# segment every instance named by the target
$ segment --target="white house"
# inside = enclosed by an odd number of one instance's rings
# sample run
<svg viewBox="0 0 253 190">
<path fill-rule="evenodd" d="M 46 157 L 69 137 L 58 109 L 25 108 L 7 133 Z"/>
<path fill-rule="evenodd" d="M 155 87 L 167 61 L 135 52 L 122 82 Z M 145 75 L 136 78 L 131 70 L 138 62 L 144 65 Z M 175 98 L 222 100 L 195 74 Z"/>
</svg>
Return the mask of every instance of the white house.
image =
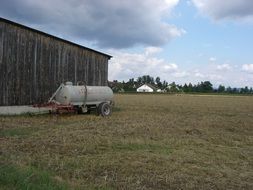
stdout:
<svg viewBox="0 0 253 190">
<path fill-rule="evenodd" d="M 155 88 L 152 88 L 151 85 L 145 84 L 143 85 L 138 88 L 137 87 L 137 92 L 154 92 Z"/>
</svg>

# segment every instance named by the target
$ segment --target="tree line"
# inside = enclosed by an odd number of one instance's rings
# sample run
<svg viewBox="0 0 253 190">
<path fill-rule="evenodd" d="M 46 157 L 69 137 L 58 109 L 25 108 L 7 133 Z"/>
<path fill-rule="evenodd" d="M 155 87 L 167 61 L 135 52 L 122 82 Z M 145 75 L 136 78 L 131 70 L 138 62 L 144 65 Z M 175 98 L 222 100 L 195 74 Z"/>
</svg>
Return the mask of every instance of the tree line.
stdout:
<svg viewBox="0 0 253 190">
<path fill-rule="evenodd" d="M 229 86 L 227 87 L 223 86 L 225 85 L 220 85 L 216 88 L 214 88 L 212 83 L 209 81 L 203 81 L 196 84 L 188 83 L 183 84 L 185 85 L 176 84 L 175 82 L 169 83 L 165 80 L 161 81 L 160 77 L 155 77 L 155 78 L 149 75 L 144 75 L 140 77 L 139 77 L 135 80 L 134 78 L 130 78 L 127 82 L 124 81 L 120 82 L 116 80 L 109 82 L 109 86 L 111 87 L 114 92 L 136 92 L 137 88 L 144 84 L 148 84 L 152 86 L 156 89 L 161 89 L 159 90 L 163 92 L 176 93 L 220 93 L 241 94 L 253 94 L 253 90 L 252 87 L 245 86 L 244 88 L 233 88 Z"/>
</svg>

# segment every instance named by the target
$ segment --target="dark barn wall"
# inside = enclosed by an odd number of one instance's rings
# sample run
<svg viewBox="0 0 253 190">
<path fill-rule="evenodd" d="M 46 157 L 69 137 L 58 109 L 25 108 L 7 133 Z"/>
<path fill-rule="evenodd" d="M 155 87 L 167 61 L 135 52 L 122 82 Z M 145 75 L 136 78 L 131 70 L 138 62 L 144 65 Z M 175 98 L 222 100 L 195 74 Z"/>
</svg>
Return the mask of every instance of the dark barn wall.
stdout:
<svg viewBox="0 0 253 190">
<path fill-rule="evenodd" d="M 78 81 L 85 81 L 89 85 L 103 86 L 107 85 L 108 73 L 108 60 L 111 58 L 108 55 L 86 48 L 77 45 L 31 29 L 10 23 L 0 19 L 0 106 L 7 105 L 23 105 L 46 102 L 52 94 L 62 82 L 71 81 L 75 83 Z"/>
</svg>

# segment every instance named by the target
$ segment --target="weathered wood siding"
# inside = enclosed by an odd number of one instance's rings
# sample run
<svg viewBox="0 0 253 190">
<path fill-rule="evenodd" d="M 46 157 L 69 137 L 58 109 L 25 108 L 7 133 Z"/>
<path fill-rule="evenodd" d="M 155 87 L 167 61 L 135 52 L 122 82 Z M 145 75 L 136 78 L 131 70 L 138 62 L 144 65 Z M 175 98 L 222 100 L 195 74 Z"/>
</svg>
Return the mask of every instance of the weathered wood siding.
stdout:
<svg viewBox="0 0 253 190">
<path fill-rule="evenodd" d="M 71 81 L 75 83 L 78 81 L 85 81 L 89 85 L 107 85 L 108 73 L 108 61 L 110 57 L 103 54 L 59 39 L 33 30 L 3 21 L 0 18 L 0 106 L 7 105 L 23 105 L 46 102 L 52 94 L 62 82 Z"/>
</svg>

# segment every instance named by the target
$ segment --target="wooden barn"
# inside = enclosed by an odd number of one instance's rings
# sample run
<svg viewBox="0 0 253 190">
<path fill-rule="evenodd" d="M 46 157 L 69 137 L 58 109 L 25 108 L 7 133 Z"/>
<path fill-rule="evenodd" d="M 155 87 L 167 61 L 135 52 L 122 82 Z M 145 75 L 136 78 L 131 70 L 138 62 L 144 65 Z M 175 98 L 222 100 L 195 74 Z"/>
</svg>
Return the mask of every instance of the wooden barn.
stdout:
<svg viewBox="0 0 253 190">
<path fill-rule="evenodd" d="M 84 81 L 88 85 L 103 86 L 107 85 L 108 75 L 108 62 L 111 56 L 97 51 L 48 34 L 2 18 L 0 18 L 0 106 L 13 105 L 26 105 L 45 102 L 52 94 L 62 82 L 69 81 L 75 83 L 79 81 Z"/>
</svg>

